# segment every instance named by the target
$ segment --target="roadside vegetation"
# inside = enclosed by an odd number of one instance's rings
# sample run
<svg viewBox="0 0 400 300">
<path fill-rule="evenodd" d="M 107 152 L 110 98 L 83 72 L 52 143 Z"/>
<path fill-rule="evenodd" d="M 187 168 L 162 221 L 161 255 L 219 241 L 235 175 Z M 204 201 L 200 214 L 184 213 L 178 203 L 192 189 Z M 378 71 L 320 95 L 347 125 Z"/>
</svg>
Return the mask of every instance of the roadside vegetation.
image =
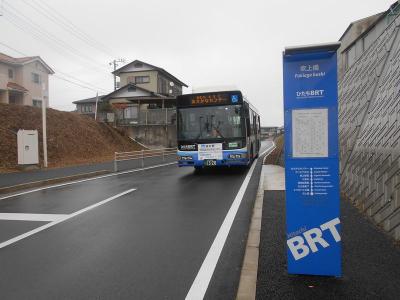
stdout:
<svg viewBox="0 0 400 300">
<path fill-rule="evenodd" d="M 272 153 L 265 158 L 263 163 L 265 164 L 269 164 L 276 165 L 284 166 L 284 135 L 278 135 L 278 136 L 274 138 L 274 142 L 276 146 L 276 147 Z"/>
<path fill-rule="evenodd" d="M 103 123 L 96 122 L 92 118 L 71 112 L 64 112 L 52 109 L 47 109 L 47 129 L 48 161 L 49 167 L 58 167 L 109 161 L 113 159 L 114 152 L 141 150 L 141 146 L 134 142 L 123 132 Z M 0 172 L 8 172 L 18 170 L 17 159 L 17 136 L 16 134 L 19 129 L 32 130 L 38 130 L 39 136 L 39 155 L 41 165 L 43 160 L 42 135 L 42 122 L 41 109 L 36 107 L 4 104 L 0 104 Z"/>
</svg>

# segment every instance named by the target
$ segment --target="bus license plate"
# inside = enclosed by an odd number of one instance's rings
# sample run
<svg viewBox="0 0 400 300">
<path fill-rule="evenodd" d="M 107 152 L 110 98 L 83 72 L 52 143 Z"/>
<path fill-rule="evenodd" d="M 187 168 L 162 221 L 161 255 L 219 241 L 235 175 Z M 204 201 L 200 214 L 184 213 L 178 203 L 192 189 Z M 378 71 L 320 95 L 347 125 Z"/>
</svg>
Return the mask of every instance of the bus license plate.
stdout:
<svg viewBox="0 0 400 300">
<path fill-rule="evenodd" d="M 204 160 L 204 165 L 207 166 L 216 166 L 217 164 L 216 160 Z"/>
</svg>

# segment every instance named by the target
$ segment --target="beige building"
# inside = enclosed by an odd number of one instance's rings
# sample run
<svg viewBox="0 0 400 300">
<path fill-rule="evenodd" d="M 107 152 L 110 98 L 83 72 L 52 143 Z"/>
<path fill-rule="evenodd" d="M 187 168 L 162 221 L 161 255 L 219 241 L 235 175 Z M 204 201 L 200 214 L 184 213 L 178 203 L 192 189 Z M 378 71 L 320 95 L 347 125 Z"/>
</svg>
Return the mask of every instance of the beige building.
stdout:
<svg viewBox="0 0 400 300">
<path fill-rule="evenodd" d="M 120 78 L 119 84 L 120 88 L 109 94 L 102 97 L 102 100 L 110 103 L 115 109 L 117 113 L 117 124 L 122 125 L 129 126 L 161 124 L 165 125 L 170 123 L 175 111 L 176 103 L 176 96 L 181 95 L 183 86 L 187 87 L 187 85 L 168 72 L 164 69 L 138 60 L 135 60 L 130 63 L 120 68 L 112 73 Z"/>
<path fill-rule="evenodd" d="M 99 97 L 100 106 L 108 106 L 113 109 L 114 115 L 113 122 L 120 128 L 126 131 L 130 137 L 148 145 L 155 145 L 159 146 L 172 147 L 176 145 L 176 96 L 181 95 L 183 87 L 187 87 L 187 85 L 171 74 L 164 69 L 144 62 L 139 60 L 135 60 L 114 71 L 113 74 L 119 78 L 119 87 L 114 91 L 106 95 Z M 74 101 L 78 113 L 94 117 L 96 98 L 90 98 L 81 100 Z M 98 111 L 98 120 L 104 120 L 104 113 L 100 108 Z"/>
<path fill-rule="evenodd" d="M 47 108 L 49 105 L 48 97 L 49 91 L 49 87 L 48 82 L 49 74 L 54 74 L 54 71 L 38 56 L 16 58 L 0 53 L 0 103 L 25 105 L 41 107 L 43 102 L 45 102 Z"/>
<path fill-rule="evenodd" d="M 182 94 L 182 87 L 187 85 L 168 72 L 164 69 L 135 59 L 134 61 L 114 71 L 113 74 L 120 78 L 119 85 L 121 88 L 129 84 L 133 84 L 139 87 L 154 93 L 157 94 L 170 97 L 175 97 Z"/>
</svg>

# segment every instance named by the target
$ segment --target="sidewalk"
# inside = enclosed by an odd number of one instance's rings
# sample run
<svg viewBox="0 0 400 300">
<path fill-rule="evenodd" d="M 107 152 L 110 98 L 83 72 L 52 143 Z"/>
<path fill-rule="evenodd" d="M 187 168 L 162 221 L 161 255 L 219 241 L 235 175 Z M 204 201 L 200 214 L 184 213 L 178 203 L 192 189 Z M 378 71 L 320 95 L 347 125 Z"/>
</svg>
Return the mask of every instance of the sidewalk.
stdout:
<svg viewBox="0 0 400 300">
<path fill-rule="evenodd" d="M 62 168 L 46 169 L 42 169 L 23 172 L 5 173 L 0 175 L 0 189 L 6 187 L 27 183 L 43 181 L 51 179 L 60 178 L 102 171 L 114 172 L 114 161 L 95 164 L 81 165 Z M 172 154 L 164 157 L 160 156 L 149 157 L 145 157 L 143 161 L 138 159 L 122 161 L 118 162 L 118 171 L 123 171 L 162 164 L 176 161 L 176 154 Z M 90 176 L 95 176 L 91 174 L 87 174 Z"/>
<path fill-rule="evenodd" d="M 259 249 L 260 253 L 258 262 L 257 299 L 398 299 L 400 292 L 400 247 L 394 246 L 394 242 L 357 211 L 348 201 L 342 200 L 341 209 L 343 252 L 343 277 L 339 278 L 312 276 L 288 275 L 286 270 L 285 205 L 285 196 L 283 190 L 265 190 L 264 196 L 261 237 Z M 264 182 L 264 188 L 270 185 L 277 186 L 276 175 L 274 182 Z M 264 171 L 269 170 L 268 166 L 264 166 Z M 283 172 L 281 172 L 281 182 L 283 182 Z"/>
<path fill-rule="evenodd" d="M 9 173 L 0 174 L 0 188 L 10 186 L 31 182 L 46 180 L 54 178 L 70 176 L 80 174 L 106 170 L 111 172 L 113 169 L 113 162 L 106 162 L 97 164 L 81 165 L 75 166 L 62 168 L 44 169 L 35 170 L 23 172 L 19 172 Z"/>
</svg>

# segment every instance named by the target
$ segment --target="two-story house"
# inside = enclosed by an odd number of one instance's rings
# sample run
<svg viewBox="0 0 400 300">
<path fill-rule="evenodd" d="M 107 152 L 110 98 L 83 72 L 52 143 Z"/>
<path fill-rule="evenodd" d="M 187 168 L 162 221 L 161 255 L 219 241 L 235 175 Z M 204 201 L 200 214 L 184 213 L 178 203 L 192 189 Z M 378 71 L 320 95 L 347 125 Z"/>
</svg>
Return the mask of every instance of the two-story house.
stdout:
<svg viewBox="0 0 400 300">
<path fill-rule="evenodd" d="M 164 69 L 139 60 L 135 60 L 130 63 L 114 71 L 113 74 L 119 77 L 119 88 L 113 92 L 102 97 L 103 102 L 108 102 L 113 106 L 116 113 L 116 121 L 118 126 L 125 128 L 131 137 L 138 139 L 142 142 L 148 144 L 154 144 L 168 146 L 174 146 L 176 142 L 176 96 L 181 95 L 183 87 L 187 87 L 187 85 Z"/>
<path fill-rule="evenodd" d="M 134 61 L 114 71 L 113 74 L 120 78 L 119 86 L 122 87 L 130 83 L 132 83 L 150 91 L 166 96 L 174 96 L 181 95 L 183 86 L 187 87 L 187 85 L 168 72 L 164 69 L 135 59 Z"/>
<path fill-rule="evenodd" d="M 119 78 L 119 89 L 99 98 L 99 102 L 105 105 L 109 103 L 115 113 L 115 122 L 117 126 L 126 130 L 131 137 L 140 140 L 142 143 L 167 146 L 174 146 L 176 142 L 176 96 L 181 95 L 183 87 L 187 87 L 187 85 L 164 69 L 139 60 L 135 60 L 112 72 Z M 73 102 L 76 106 L 76 112 L 94 117 L 96 98 L 87 98 L 89 99 L 78 100 Z"/>
<path fill-rule="evenodd" d="M 16 58 L 0 53 L 0 103 L 25 105 L 41 107 L 44 101 L 47 108 L 48 106 L 49 74 L 54 74 L 54 71 L 38 56 Z"/>
</svg>

